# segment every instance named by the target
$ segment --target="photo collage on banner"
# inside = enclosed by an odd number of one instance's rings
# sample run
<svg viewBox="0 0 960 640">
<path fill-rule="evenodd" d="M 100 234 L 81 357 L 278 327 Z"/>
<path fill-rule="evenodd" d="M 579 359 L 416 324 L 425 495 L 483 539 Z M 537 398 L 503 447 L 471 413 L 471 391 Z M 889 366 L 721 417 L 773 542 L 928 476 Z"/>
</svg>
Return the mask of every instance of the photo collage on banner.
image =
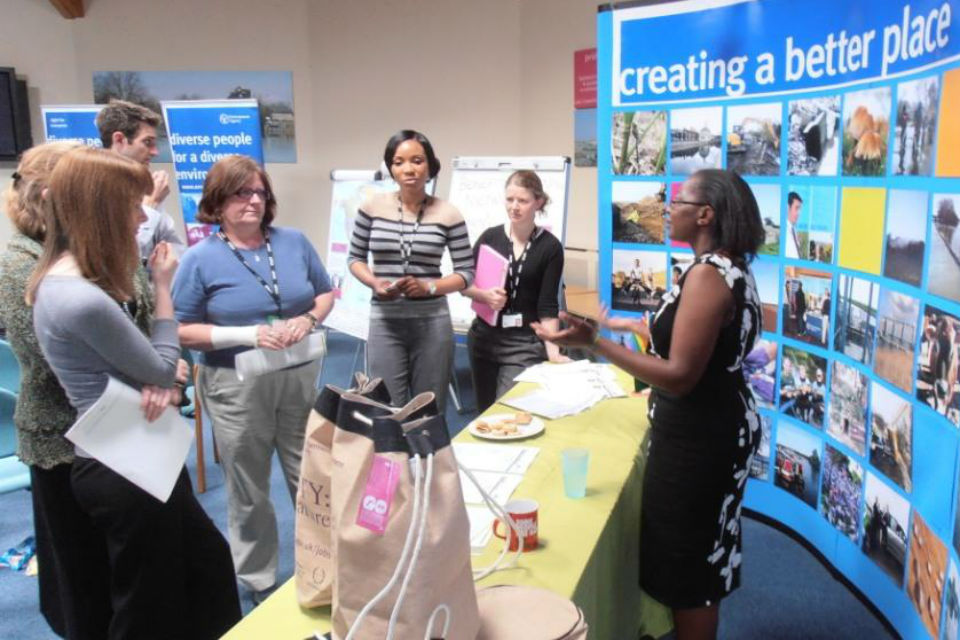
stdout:
<svg viewBox="0 0 960 640">
<path fill-rule="evenodd" d="M 671 239 L 668 208 L 684 181 L 701 169 L 729 169 L 741 174 L 757 200 L 765 239 L 750 266 L 762 306 L 763 333 L 743 363 L 744 378 L 761 415 L 762 437 L 750 467 L 746 507 L 775 518 L 807 538 L 883 611 L 892 608 L 891 622 L 905 637 L 924 629 L 930 636 L 957 638 L 960 608 L 957 568 L 960 551 L 960 295 L 960 19 L 960 1 L 855 1 L 843 9 L 826 0 L 813 0 L 799 17 L 788 0 L 764 0 L 711 7 L 685 1 L 601 12 L 599 31 L 598 175 L 601 277 L 612 284 L 600 297 L 618 315 L 654 313 L 663 294 L 676 286 L 695 258 L 689 245 Z M 918 20 L 928 26 L 942 37 L 925 41 Z M 754 37 L 728 35 L 747 22 Z M 840 32 L 858 48 L 859 53 L 836 43 Z M 682 44 L 663 34 L 686 34 Z M 861 36 L 873 32 L 872 45 Z"/>
</svg>

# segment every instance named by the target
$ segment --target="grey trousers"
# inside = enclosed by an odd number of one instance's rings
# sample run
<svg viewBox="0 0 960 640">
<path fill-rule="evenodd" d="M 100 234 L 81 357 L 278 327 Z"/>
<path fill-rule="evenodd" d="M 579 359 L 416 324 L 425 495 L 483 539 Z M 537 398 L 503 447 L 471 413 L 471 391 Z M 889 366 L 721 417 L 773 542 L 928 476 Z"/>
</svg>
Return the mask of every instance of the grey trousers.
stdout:
<svg viewBox="0 0 960 640">
<path fill-rule="evenodd" d="M 477 405 L 477 411 L 481 413 L 487 409 L 515 385 L 514 378 L 529 367 L 543 362 L 548 359 L 545 346 L 531 329 L 504 329 L 491 327 L 478 318 L 474 320 L 468 333 L 468 347 L 473 381 Z"/>
<path fill-rule="evenodd" d="M 233 368 L 202 366 L 199 380 L 202 400 L 211 419 L 228 491 L 228 528 L 230 545 L 238 580 L 247 589 L 261 591 L 274 585 L 277 577 L 278 539 L 276 516 L 270 497 L 271 458 L 275 450 L 278 455 L 291 499 L 295 501 L 306 422 L 317 395 L 316 382 L 320 361 L 296 368 L 279 371 L 243 381 L 239 381 Z"/>
<path fill-rule="evenodd" d="M 436 395 L 437 404 L 440 415 L 444 415 L 446 398 L 451 374 L 454 344 L 452 325 L 448 309 L 444 308 L 437 315 L 422 317 L 386 318 L 371 316 L 367 345 L 368 362 L 371 376 L 382 378 L 390 394 L 393 406 L 402 406 L 419 393 L 432 390 Z"/>
</svg>

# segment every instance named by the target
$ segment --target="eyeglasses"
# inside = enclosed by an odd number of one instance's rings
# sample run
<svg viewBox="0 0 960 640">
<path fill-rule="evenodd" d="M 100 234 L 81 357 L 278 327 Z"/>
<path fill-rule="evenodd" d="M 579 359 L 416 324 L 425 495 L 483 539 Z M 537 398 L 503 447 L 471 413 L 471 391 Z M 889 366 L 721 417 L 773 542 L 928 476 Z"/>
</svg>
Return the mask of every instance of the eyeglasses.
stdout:
<svg viewBox="0 0 960 640">
<path fill-rule="evenodd" d="M 250 200 L 254 195 L 258 196 L 260 200 L 265 201 L 267 200 L 269 193 L 264 189 L 259 189 L 241 188 L 234 193 L 235 196 L 245 200 Z"/>
<path fill-rule="evenodd" d="M 670 203 L 666 204 L 662 212 L 662 216 L 665 217 L 669 216 L 671 207 L 674 205 L 681 205 L 704 206 L 710 206 L 710 204 L 705 202 L 692 201 L 677 199 L 673 199 Z"/>
</svg>

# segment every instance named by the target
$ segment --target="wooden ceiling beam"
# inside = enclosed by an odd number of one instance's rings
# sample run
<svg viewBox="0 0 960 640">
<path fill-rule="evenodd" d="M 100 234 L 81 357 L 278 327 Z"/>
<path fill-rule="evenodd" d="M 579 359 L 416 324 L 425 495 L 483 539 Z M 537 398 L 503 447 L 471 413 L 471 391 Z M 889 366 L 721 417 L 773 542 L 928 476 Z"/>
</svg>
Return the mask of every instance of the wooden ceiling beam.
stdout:
<svg viewBox="0 0 960 640">
<path fill-rule="evenodd" d="M 83 0 L 50 0 L 51 4 L 55 7 L 62 16 L 67 19 L 83 18 L 85 14 Z"/>
</svg>

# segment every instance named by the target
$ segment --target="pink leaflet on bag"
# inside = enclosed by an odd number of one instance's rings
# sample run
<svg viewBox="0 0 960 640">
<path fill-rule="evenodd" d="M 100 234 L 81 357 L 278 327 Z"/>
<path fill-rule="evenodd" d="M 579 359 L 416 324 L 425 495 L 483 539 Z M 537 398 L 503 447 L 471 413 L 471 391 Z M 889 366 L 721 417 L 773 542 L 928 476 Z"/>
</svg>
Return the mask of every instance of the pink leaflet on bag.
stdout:
<svg viewBox="0 0 960 640">
<path fill-rule="evenodd" d="M 401 465 L 381 456 L 374 456 L 364 491 L 360 503 L 356 524 L 381 535 L 385 532 L 391 505 L 400 476 Z"/>
</svg>

